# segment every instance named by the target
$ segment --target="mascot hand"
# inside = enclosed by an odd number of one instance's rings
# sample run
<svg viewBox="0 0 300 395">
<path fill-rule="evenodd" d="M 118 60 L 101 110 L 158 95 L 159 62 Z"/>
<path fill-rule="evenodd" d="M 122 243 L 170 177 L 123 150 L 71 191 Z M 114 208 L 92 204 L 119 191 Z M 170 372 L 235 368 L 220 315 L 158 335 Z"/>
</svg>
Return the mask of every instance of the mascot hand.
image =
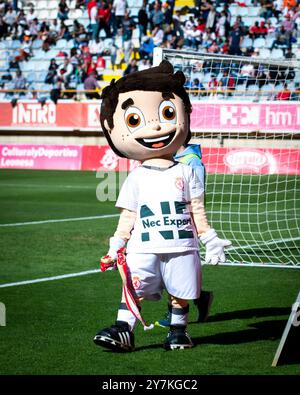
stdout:
<svg viewBox="0 0 300 395">
<path fill-rule="evenodd" d="M 231 246 L 231 242 L 228 240 L 224 240 L 219 238 L 215 230 L 211 229 L 208 231 L 200 237 L 200 241 L 204 244 L 206 249 L 205 262 L 214 265 L 218 264 L 220 262 L 222 263 L 226 261 L 225 252 L 225 247 Z"/>
<path fill-rule="evenodd" d="M 107 270 L 116 270 L 117 268 L 116 264 L 117 262 L 117 251 L 125 246 L 125 240 L 118 237 L 111 237 L 110 240 L 110 247 L 108 252 L 107 255 L 103 256 L 100 261 L 100 270 L 103 272 Z"/>
</svg>

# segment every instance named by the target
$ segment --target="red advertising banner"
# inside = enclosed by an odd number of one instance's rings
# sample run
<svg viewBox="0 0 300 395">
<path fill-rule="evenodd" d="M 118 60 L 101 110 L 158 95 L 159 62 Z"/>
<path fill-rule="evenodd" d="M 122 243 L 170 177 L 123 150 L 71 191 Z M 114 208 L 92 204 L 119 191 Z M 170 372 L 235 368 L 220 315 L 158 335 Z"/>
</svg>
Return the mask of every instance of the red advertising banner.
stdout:
<svg viewBox="0 0 300 395">
<path fill-rule="evenodd" d="M 42 145 L 19 145 L 7 144 L 5 145 L 0 145 L 0 168 L 13 169 L 46 169 L 69 170 L 81 170 L 81 155 L 82 151 L 81 146 Z"/>
<path fill-rule="evenodd" d="M 208 173 L 251 174 L 288 174 L 295 175 L 300 174 L 300 149 L 265 149 L 243 148 L 212 148 L 202 147 L 202 157 Z M 109 146 L 83 146 L 82 163 L 82 170 L 109 170 L 120 171 L 118 170 L 130 171 L 140 163 L 138 161 L 128 160 L 119 157 L 111 150 Z"/>
<path fill-rule="evenodd" d="M 300 130 L 300 105 L 296 102 L 266 102 L 256 103 L 225 101 L 216 102 L 204 101 L 193 102 L 193 111 L 191 115 L 191 129 L 194 131 L 222 131 L 233 132 L 237 131 L 242 132 L 255 131 L 294 132 Z M 100 113 L 100 101 L 86 102 L 58 102 L 57 106 L 53 102 L 48 102 L 43 105 L 35 101 L 20 102 L 20 100 L 14 108 L 9 102 L 0 102 L 1 113 L 0 120 L 0 129 L 27 129 L 34 128 L 54 130 L 61 129 L 70 130 L 101 130 L 99 119 Z"/>
<path fill-rule="evenodd" d="M 51 145 L 19 145 L 8 144 L 4 145 L 0 145 L 0 168 L 23 169 L 48 169 L 75 170 L 130 171 L 140 164 L 137 161 L 118 157 L 109 146 L 73 146 Z M 203 161 L 206 167 L 208 173 L 249 174 L 281 174 L 300 175 L 300 149 L 277 149 L 233 148 L 214 148 L 202 147 Z"/>
</svg>

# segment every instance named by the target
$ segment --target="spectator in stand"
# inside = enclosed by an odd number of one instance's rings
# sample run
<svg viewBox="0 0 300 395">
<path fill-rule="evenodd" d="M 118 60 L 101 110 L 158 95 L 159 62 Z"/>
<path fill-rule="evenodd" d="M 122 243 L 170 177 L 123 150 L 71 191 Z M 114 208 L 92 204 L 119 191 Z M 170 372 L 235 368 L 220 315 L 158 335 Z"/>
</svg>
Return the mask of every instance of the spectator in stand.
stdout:
<svg viewBox="0 0 300 395">
<path fill-rule="evenodd" d="M 17 23 L 22 25 L 25 26 L 27 25 L 27 21 L 25 11 L 22 9 L 21 9 L 18 14 L 16 20 Z"/>
<path fill-rule="evenodd" d="M 4 16 L 6 12 L 6 7 L 7 5 L 6 0 L 0 0 L 0 16 Z"/>
<path fill-rule="evenodd" d="M 57 40 L 57 37 L 60 31 L 60 24 L 59 26 L 58 21 L 59 20 L 55 19 L 50 23 L 49 29 L 50 27 L 50 30 L 49 35 L 56 40 Z"/>
<path fill-rule="evenodd" d="M 230 49 L 229 41 L 227 38 L 220 46 L 220 52 L 223 54 L 229 54 L 229 47 Z"/>
<path fill-rule="evenodd" d="M 161 44 L 163 40 L 164 35 L 164 31 L 160 25 L 156 25 L 153 30 L 152 33 L 152 37 L 154 45 L 159 47 Z"/>
<path fill-rule="evenodd" d="M 262 8 L 261 15 L 264 19 L 268 19 L 272 17 L 273 17 L 274 13 L 274 5 L 272 0 L 264 0 L 261 2 Z"/>
<path fill-rule="evenodd" d="M 60 0 L 59 4 L 58 5 L 58 12 L 57 16 L 61 21 L 68 19 L 69 8 L 67 4 L 66 0 Z"/>
<path fill-rule="evenodd" d="M 284 27 L 285 26 L 281 26 L 279 31 L 277 32 L 276 37 L 272 44 L 271 49 L 276 48 L 281 48 L 285 53 L 285 51 L 290 45 L 290 32 L 287 32 Z"/>
<path fill-rule="evenodd" d="M 9 33 L 9 31 L 8 24 L 4 21 L 3 16 L 0 16 L 0 40 L 7 37 Z"/>
<path fill-rule="evenodd" d="M 216 40 L 216 36 L 214 32 L 213 32 L 211 28 L 207 28 L 203 34 L 202 37 L 202 46 L 205 48 L 207 48 L 211 46 L 214 40 Z"/>
<path fill-rule="evenodd" d="M 97 37 L 96 40 L 91 40 L 89 43 L 89 49 L 91 54 L 94 55 L 102 55 L 105 49 L 104 45 L 104 41 Z"/>
<path fill-rule="evenodd" d="M 290 14 L 286 14 L 285 17 L 285 18 L 281 24 L 285 29 L 286 31 L 292 33 L 292 32 L 294 29 L 295 25 L 294 21 L 291 17 Z"/>
<path fill-rule="evenodd" d="M 71 34 L 73 38 L 74 42 L 74 46 L 77 48 L 78 47 L 83 43 L 84 43 L 88 42 L 87 35 L 87 33 L 83 25 L 79 23 L 77 19 L 75 19 L 73 23 L 73 27 L 72 34 Z"/>
<path fill-rule="evenodd" d="M 180 37 L 181 38 L 185 37 L 184 36 L 184 33 L 182 28 L 181 25 L 181 15 L 180 10 L 176 10 L 175 13 L 175 15 L 173 17 L 173 21 L 174 31 L 175 35 Z"/>
<path fill-rule="evenodd" d="M 85 92 L 86 97 L 91 100 L 94 99 L 100 99 L 100 95 L 99 94 L 96 90 L 100 89 L 99 83 L 98 82 L 96 78 L 96 74 L 97 75 L 95 71 L 92 71 L 88 77 L 84 80 L 84 90 L 87 91 L 95 91 L 93 92 Z"/>
<path fill-rule="evenodd" d="M 59 32 L 57 36 L 57 41 L 61 39 L 71 40 L 70 39 L 72 38 L 71 34 L 69 30 L 69 27 L 65 25 L 64 21 L 61 21 L 60 26 Z"/>
<path fill-rule="evenodd" d="M 47 75 L 45 79 L 45 83 L 48 84 L 54 84 L 55 77 L 57 76 L 57 71 L 59 67 L 54 58 L 52 58 L 49 66 Z"/>
<path fill-rule="evenodd" d="M 105 2 L 104 2 L 100 8 L 98 10 L 98 36 L 102 29 L 104 29 L 106 36 L 106 38 L 110 38 L 111 36 L 111 28 L 110 23 L 111 13 L 109 5 Z"/>
<path fill-rule="evenodd" d="M 243 40 L 243 36 L 240 28 L 238 24 L 235 24 L 233 31 L 230 33 L 229 42 L 230 47 L 229 50 L 229 54 L 232 55 L 241 55 L 241 47 L 240 49 Z"/>
<path fill-rule="evenodd" d="M 31 5 L 27 14 L 26 15 L 27 24 L 30 25 L 32 21 L 36 18 L 37 18 L 37 13 L 36 13 L 33 5 L 31 3 Z"/>
<path fill-rule="evenodd" d="M 150 14 L 150 22 L 151 30 L 153 30 L 155 26 L 160 25 L 162 25 L 164 22 L 164 14 L 161 9 L 161 3 L 159 2 L 155 2 L 154 7 Z"/>
<path fill-rule="evenodd" d="M 65 57 L 63 62 L 64 63 L 60 65 L 58 69 L 58 75 L 62 78 L 64 83 L 67 84 L 70 80 L 70 78 L 73 72 L 73 66 L 70 61 L 68 57 Z"/>
<path fill-rule="evenodd" d="M 31 41 L 30 32 L 29 31 L 25 31 L 25 33 L 23 37 L 23 41 L 21 47 L 18 49 L 19 53 L 15 58 L 14 60 L 17 62 L 26 61 L 28 61 L 31 55 L 31 47 L 32 43 Z"/>
<path fill-rule="evenodd" d="M 88 4 L 89 8 L 90 30 L 91 28 L 91 39 L 95 41 L 98 36 L 99 31 L 98 18 L 98 8 L 97 4 L 95 0 L 93 0 Z"/>
<path fill-rule="evenodd" d="M 127 75 L 138 71 L 137 61 L 136 59 L 132 59 L 129 64 L 125 70 L 123 74 L 123 76 L 126 76 Z"/>
<path fill-rule="evenodd" d="M 127 9 L 127 4 L 126 0 L 114 0 L 113 3 L 112 7 L 114 11 L 116 26 L 117 29 L 122 27 L 122 23 Z"/>
<path fill-rule="evenodd" d="M 172 8 L 168 2 L 167 1 L 162 4 L 162 11 L 164 15 L 164 23 L 168 25 L 171 25 L 173 22 L 173 12 Z"/>
<path fill-rule="evenodd" d="M 126 11 L 122 22 L 123 34 L 123 42 L 130 41 L 132 38 L 133 31 L 135 27 L 135 23 L 134 23 L 133 19 L 130 18 L 130 15 L 128 11 Z"/>
<path fill-rule="evenodd" d="M 208 83 L 208 89 L 210 92 L 209 91 L 210 96 L 214 96 L 216 94 L 216 90 L 218 85 L 218 81 L 216 75 L 213 73 L 212 72 L 210 79 Z"/>
<path fill-rule="evenodd" d="M 152 59 L 153 57 L 153 53 L 155 45 L 154 44 L 153 39 L 147 36 L 144 36 L 142 39 L 142 43 L 139 49 L 139 54 L 141 59 Z"/>
<path fill-rule="evenodd" d="M 147 1 L 145 0 L 143 1 L 143 5 L 141 8 L 138 13 L 138 19 L 139 33 L 139 37 L 141 43 L 141 41 L 143 36 L 147 35 L 147 28 L 149 19 L 148 16 L 146 9 Z"/>
<path fill-rule="evenodd" d="M 254 39 L 260 37 L 260 29 L 259 22 L 257 21 L 255 21 L 254 25 L 252 25 L 249 29 L 249 34 L 252 39 Z"/>
<path fill-rule="evenodd" d="M 62 98 L 62 92 L 64 88 L 64 82 L 62 77 L 58 76 L 55 80 L 53 86 L 53 88 L 50 93 L 50 97 L 52 101 L 56 104 L 57 104 L 57 101 Z"/>
<path fill-rule="evenodd" d="M 213 40 L 211 44 L 207 49 L 207 52 L 210 53 L 218 53 L 220 48 L 220 47 L 216 40 Z"/>
<path fill-rule="evenodd" d="M 297 3 L 297 1 L 295 0 L 283 0 L 283 4 L 284 8 L 285 8 L 289 11 L 290 11 L 296 7 Z"/>
<path fill-rule="evenodd" d="M 144 58 L 144 59 L 141 60 L 138 65 L 138 71 L 142 71 L 143 70 L 148 69 L 152 66 L 151 65 L 149 60 Z"/>
<path fill-rule="evenodd" d="M 292 92 L 290 100 L 300 101 L 300 83 L 296 83 L 295 86 L 295 90 Z"/>
<path fill-rule="evenodd" d="M 276 96 L 275 99 L 278 100 L 290 100 L 291 98 L 291 92 L 288 88 L 287 83 L 284 83 L 283 88 L 283 90 L 279 91 Z"/>
<path fill-rule="evenodd" d="M 8 26 L 9 30 L 9 32 L 11 32 L 13 28 L 13 26 L 17 18 L 17 14 L 16 11 L 13 10 L 12 6 L 9 6 L 7 12 L 5 13 L 4 18 L 3 18 L 5 22 Z"/>
<path fill-rule="evenodd" d="M 30 25 L 29 29 L 30 33 L 30 34 L 34 40 L 37 37 L 40 29 L 40 26 L 37 18 L 34 18 Z"/>
<path fill-rule="evenodd" d="M 85 0 L 76 0 L 75 8 L 78 9 L 83 8 L 84 10 L 86 3 L 85 5 Z"/>
<path fill-rule="evenodd" d="M 16 76 L 14 80 L 14 85 L 13 89 L 18 90 L 26 90 L 27 88 L 27 82 L 26 78 L 22 75 L 22 71 L 21 70 L 17 70 L 16 72 Z M 20 96 L 24 96 L 25 94 L 25 92 L 19 92 L 18 95 Z"/>
<path fill-rule="evenodd" d="M 225 97 L 226 96 L 232 96 L 232 91 L 234 91 L 235 87 L 235 82 L 234 78 L 230 75 L 227 69 L 224 69 L 222 72 L 222 76 L 220 82 L 221 80 L 222 85 L 226 91 Z"/>
<path fill-rule="evenodd" d="M 210 9 L 207 16 L 206 23 L 206 27 L 209 28 L 210 28 L 215 31 L 216 23 L 216 15 L 217 15 L 214 7 L 211 3 L 210 5 Z"/>
<path fill-rule="evenodd" d="M 216 32 L 218 37 L 226 37 L 227 29 L 226 27 L 227 23 L 226 12 L 223 10 L 221 13 L 221 15 L 216 24 Z"/>
</svg>

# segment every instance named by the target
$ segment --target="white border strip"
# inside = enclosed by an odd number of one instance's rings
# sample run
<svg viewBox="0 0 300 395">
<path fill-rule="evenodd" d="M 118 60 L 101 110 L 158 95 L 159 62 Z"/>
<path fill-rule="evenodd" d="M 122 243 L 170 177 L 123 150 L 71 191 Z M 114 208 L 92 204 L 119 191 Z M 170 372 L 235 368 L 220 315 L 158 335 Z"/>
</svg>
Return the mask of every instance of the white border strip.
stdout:
<svg viewBox="0 0 300 395">
<path fill-rule="evenodd" d="M 80 217 L 61 219 L 46 220 L 38 221 L 24 222 L 16 223 L 0 224 L 0 227 L 13 227 L 31 225 L 36 225 L 49 223 L 68 222 L 76 221 L 93 220 L 97 219 L 110 218 L 117 217 L 120 215 L 118 214 L 109 214 L 107 215 L 96 216 L 84 217 Z"/>
</svg>

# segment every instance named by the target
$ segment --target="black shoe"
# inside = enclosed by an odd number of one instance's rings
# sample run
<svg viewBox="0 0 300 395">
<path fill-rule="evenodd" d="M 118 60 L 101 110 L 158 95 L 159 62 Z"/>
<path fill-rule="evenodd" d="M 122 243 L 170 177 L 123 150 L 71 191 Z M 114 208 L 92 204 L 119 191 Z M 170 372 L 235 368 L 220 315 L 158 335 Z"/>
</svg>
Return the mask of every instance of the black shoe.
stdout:
<svg viewBox="0 0 300 395">
<path fill-rule="evenodd" d="M 213 292 L 209 291 L 201 291 L 200 297 L 194 301 L 194 303 L 197 307 L 199 315 L 198 316 L 197 322 L 204 322 L 207 320 L 211 306 L 214 297 Z"/>
<path fill-rule="evenodd" d="M 163 347 L 167 350 L 182 349 L 191 348 L 193 347 L 193 343 L 190 337 L 186 331 L 186 327 L 181 327 L 171 326 L 171 328 L 166 338 Z"/>
<path fill-rule="evenodd" d="M 97 333 L 93 340 L 96 345 L 102 346 L 110 349 L 114 351 L 118 351 L 129 352 L 134 350 L 134 334 L 130 330 L 128 323 L 123 321 L 116 321 L 116 324 L 102 330 Z"/>
</svg>

